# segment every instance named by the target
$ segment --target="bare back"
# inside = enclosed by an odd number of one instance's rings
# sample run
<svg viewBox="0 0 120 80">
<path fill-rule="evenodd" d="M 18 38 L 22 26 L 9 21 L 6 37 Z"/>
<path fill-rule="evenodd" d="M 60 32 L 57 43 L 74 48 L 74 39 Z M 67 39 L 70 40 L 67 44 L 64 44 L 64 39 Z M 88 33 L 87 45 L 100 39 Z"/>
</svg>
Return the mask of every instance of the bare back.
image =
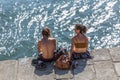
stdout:
<svg viewBox="0 0 120 80">
<path fill-rule="evenodd" d="M 42 54 L 43 58 L 48 59 L 52 59 L 54 55 L 54 53 L 53 55 L 55 48 L 56 50 L 56 39 L 52 38 L 48 38 L 47 40 L 42 39 L 42 40 L 38 42 L 38 51 L 44 53 Z"/>
<path fill-rule="evenodd" d="M 78 53 L 81 52 L 86 52 L 86 51 L 88 47 L 88 39 L 85 35 L 81 34 L 79 35 L 77 35 L 72 38 L 72 41 L 73 51 Z"/>
</svg>

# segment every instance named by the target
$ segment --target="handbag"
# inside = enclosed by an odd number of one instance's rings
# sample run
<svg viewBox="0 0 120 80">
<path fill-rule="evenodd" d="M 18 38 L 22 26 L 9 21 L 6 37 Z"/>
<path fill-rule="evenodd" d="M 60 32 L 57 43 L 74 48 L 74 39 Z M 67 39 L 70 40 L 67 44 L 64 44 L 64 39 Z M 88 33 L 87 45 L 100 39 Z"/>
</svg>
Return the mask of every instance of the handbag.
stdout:
<svg viewBox="0 0 120 80">
<path fill-rule="evenodd" d="M 66 49 L 60 48 L 58 49 L 54 52 L 54 56 L 53 60 L 56 61 L 60 56 L 64 54 L 64 50 Z"/>
<path fill-rule="evenodd" d="M 55 63 L 55 67 L 57 67 L 59 69 L 70 69 L 70 59 L 68 54 L 65 49 L 65 53 L 60 56 Z"/>
</svg>

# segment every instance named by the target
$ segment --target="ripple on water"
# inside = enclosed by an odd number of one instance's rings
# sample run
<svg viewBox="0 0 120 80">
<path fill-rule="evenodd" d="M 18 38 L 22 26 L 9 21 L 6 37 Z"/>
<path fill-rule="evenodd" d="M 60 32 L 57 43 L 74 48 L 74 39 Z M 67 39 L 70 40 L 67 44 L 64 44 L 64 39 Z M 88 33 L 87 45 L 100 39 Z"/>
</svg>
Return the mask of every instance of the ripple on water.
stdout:
<svg viewBox="0 0 120 80">
<path fill-rule="evenodd" d="M 88 26 L 88 30 L 87 35 L 89 37 L 90 43 L 89 48 L 90 50 L 95 49 L 104 48 L 108 48 L 120 45 L 120 17 L 120 7 L 118 7 L 120 1 L 110 0 L 103 0 L 105 1 L 97 0 L 55 0 L 57 1 L 51 0 L 46 1 L 42 0 L 41 1 L 37 0 L 17 0 L 13 1 L 11 0 L 3 1 L 5 0 L 0 0 L 0 58 L 3 59 L 16 59 L 21 57 L 30 56 L 35 56 L 37 53 L 37 43 L 38 39 L 42 38 L 41 33 L 42 28 L 46 26 L 47 26 L 51 29 L 52 35 L 53 37 L 57 38 L 58 47 L 62 46 L 71 48 L 70 47 L 71 39 L 74 34 L 74 26 L 76 23 L 80 23 L 85 25 Z"/>
</svg>

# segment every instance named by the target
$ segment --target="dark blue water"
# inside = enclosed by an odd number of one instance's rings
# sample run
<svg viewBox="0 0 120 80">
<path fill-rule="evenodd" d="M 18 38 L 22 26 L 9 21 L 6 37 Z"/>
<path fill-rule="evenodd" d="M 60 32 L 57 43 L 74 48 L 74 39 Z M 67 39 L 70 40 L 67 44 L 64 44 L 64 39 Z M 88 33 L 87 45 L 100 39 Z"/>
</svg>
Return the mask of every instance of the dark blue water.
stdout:
<svg viewBox="0 0 120 80">
<path fill-rule="evenodd" d="M 120 1 L 118 0 L 0 0 L 0 60 L 9 59 L 17 59 L 23 57 L 35 56 L 37 53 L 37 43 L 38 39 L 42 38 L 41 33 L 42 28 L 46 26 L 50 28 L 52 33 L 52 37 L 55 37 L 57 40 L 57 47 L 63 46 L 64 47 L 70 47 L 70 41 L 71 37 L 75 34 L 73 29 L 75 24 L 78 23 L 86 25 L 88 28 L 87 36 L 89 37 L 90 41 L 89 50 L 104 48 L 108 48 L 115 47 L 120 45 Z"/>
</svg>

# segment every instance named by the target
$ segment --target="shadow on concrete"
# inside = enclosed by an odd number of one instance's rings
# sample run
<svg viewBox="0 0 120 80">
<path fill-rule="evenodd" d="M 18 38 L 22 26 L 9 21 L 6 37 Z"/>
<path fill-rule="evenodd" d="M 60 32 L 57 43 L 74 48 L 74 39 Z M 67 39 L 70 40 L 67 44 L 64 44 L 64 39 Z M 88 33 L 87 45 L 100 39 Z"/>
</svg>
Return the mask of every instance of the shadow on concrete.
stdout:
<svg viewBox="0 0 120 80">
<path fill-rule="evenodd" d="M 62 70 L 55 67 L 54 70 L 56 75 L 62 75 L 69 74 L 67 73 L 71 70 Z"/>
<path fill-rule="evenodd" d="M 68 70 L 61 70 L 57 68 L 54 68 L 55 74 L 55 78 L 58 80 L 58 79 L 62 80 L 66 79 L 66 80 L 70 79 L 74 79 L 74 75 L 79 74 L 83 72 L 87 64 L 87 59 L 81 59 L 79 60 L 74 60 L 74 63 L 78 63 L 78 65 L 76 65 L 76 68 Z"/>
<path fill-rule="evenodd" d="M 87 64 L 87 59 L 81 59 L 79 60 L 74 60 L 75 64 L 77 61 L 78 64 L 75 69 L 65 70 L 61 70 L 55 67 L 54 66 L 54 62 L 49 63 L 51 62 L 49 62 L 45 63 L 47 67 L 44 69 L 39 70 L 35 69 L 34 72 L 36 75 L 40 76 L 44 75 L 48 75 L 52 73 L 53 73 L 58 76 L 63 76 L 71 74 L 69 75 L 75 75 L 79 73 L 82 73 L 84 70 Z"/>
<path fill-rule="evenodd" d="M 73 73 L 74 71 L 74 75 L 80 73 L 82 73 L 84 70 L 87 64 L 87 59 L 81 59 L 79 60 L 75 60 L 75 64 L 77 61 L 78 64 L 74 70 Z"/>
<path fill-rule="evenodd" d="M 44 64 L 46 64 L 46 68 L 38 70 L 39 69 L 35 69 L 34 72 L 36 75 L 40 76 L 44 75 L 48 75 L 52 73 L 53 73 L 54 66 L 53 65 L 53 61 L 52 63 L 48 62 L 46 63 Z"/>
</svg>

